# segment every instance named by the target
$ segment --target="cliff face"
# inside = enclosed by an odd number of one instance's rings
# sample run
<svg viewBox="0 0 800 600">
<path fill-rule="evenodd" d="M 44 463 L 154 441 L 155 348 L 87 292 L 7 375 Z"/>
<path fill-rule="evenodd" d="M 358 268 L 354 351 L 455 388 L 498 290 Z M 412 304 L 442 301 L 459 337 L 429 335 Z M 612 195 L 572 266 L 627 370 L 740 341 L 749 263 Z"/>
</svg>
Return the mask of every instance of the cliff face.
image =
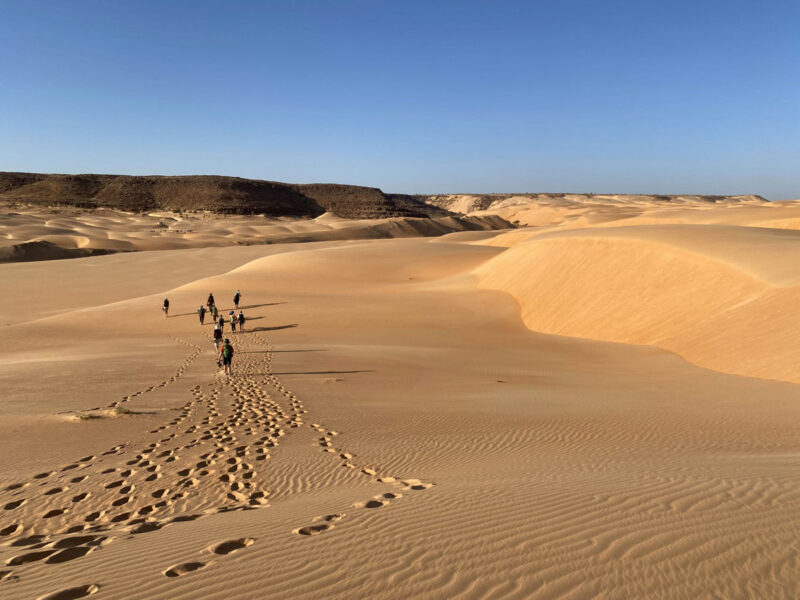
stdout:
<svg viewBox="0 0 800 600">
<path fill-rule="evenodd" d="M 334 184 L 293 184 L 219 176 L 172 176 L 74 175 L 18 173 L 0 173 L 0 201 L 15 202 L 44 206 L 63 205 L 85 208 L 109 208 L 135 212 L 159 210 L 206 211 L 227 214 L 264 214 L 270 216 L 315 217 L 328 211 L 349 219 L 371 219 L 393 217 L 425 217 L 450 215 L 448 211 L 427 204 L 410 196 L 388 195 L 376 188 Z"/>
</svg>

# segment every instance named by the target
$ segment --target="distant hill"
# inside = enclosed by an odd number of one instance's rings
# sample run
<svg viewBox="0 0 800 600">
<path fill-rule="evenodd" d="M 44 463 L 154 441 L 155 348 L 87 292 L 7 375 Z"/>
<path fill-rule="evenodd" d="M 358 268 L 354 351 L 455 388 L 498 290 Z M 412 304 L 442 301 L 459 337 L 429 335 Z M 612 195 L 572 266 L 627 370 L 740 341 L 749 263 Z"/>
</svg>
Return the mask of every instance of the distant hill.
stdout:
<svg viewBox="0 0 800 600">
<path fill-rule="evenodd" d="M 680 195 L 634 194 L 560 193 L 522 193 L 518 194 L 458 194 L 436 195 L 418 195 L 413 198 L 452 212 L 464 214 L 476 211 L 483 211 L 523 204 L 539 204 L 551 206 L 579 206 L 595 203 L 610 205 L 623 205 L 644 202 L 653 202 L 677 204 L 734 203 L 767 203 L 766 199 L 757 195 L 739 195 L 735 196 L 713 195 Z"/>
<path fill-rule="evenodd" d="M 140 176 L 87 174 L 73 175 L 0 172 L 0 201 L 43 206 L 72 206 L 82 208 L 108 208 L 136 212 L 160 210 L 183 211 L 207 211 L 224 214 L 264 214 L 269 216 L 316 217 L 327 211 L 348 219 L 372 219 L 394 217 L 415 217 L 448 216 L 450 212 L 411 196 L 387 194 L 376 188 L 336 184 L 295 184 L 221 176 Z"/>
</svg>

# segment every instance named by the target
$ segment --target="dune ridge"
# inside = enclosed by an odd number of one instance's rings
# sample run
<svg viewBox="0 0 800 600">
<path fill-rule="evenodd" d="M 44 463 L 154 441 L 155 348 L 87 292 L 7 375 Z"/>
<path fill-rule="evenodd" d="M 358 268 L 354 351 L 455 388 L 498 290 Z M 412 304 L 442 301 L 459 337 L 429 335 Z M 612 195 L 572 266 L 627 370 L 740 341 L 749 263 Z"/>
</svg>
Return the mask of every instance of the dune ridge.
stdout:
<svg viewBox="0 0 800 600">
<path fill-rule="evenodd" d="M 109 209 L 49 208 L 28 207 L 9 211 L 0 224 L 0 263 L 85 257 L 119 252 L 284 243 L 300 243 L 354 239 L 377 239 L 438 236 L 461 231 L 487 232 L 514 227 L 510 223 L 495 215 L 473 216 L 460 215 L 349 219 L 326 213 L 314 219 L 285 217 L 271 218 L 259 215 L 219 215 L 201 212 L 189 213 L 162 211 L 138 214 Z"/>
</svg>

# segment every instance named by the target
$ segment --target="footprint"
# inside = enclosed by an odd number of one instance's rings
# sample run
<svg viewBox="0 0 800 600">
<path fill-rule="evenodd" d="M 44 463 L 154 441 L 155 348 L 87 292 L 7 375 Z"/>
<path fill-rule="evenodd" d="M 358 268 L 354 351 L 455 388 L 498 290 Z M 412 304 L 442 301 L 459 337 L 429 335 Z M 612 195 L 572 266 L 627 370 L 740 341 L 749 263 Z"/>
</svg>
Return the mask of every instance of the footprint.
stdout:
<svg viewBox="0 0 800 600">
<path fill-rule="evenodd" d="M 154 521 L 142 523 L 130 529 L 130 533 L 137 534 L 149 532 L 158 530 L 162 528 L 164 524 L 157 522 Z"/>
<path fill-rule="evenodd" d="M 193 521 L 197 519 L 202 517 L 204 515 L 198 514 L 192 515 L 183 515 L 177 516 L 173 518 L 168 522 L 172 523 L 185 522 Z"/>
<path fill-rule="evenodd" d="M 381 495 L 373 497 L 373 498 L 365 503 L 358 503 L 353 506 L 360 508 L 362 507 L 371 509 L 378 508 L 385 506 L 390 500 L 402 497 L 402 494 L 388 492 Z"/>
<path fill-rule="evenodd" d="M 77 600 L 86 597 L 95 593 L 100 589 L 98 585 L 94 584 L 90 584 L 58 591 L 44 596 L 40 596 L 37 600 Z"/>
<path fill-rule="evenodd" d="M 87 544 L 98 543 L 105 539 L 103 536 L 91 535 L 85 535 L 83 536 L 77 536 L 66 538 L 59 540 L 52 545 L 53 548 L 58 549 L 70 548 Z"/>
<path fill-rule="evenodd" d="M 64 491 L 64 489 L 60 487 L 56 487 L 44 492 L 44 495 L 52 495 L 60 493 L 60 492 Z"/>
<path fill-rule="evenodd" d="M 334 527 L 333 523 L 342 519 L 346 515 L 343 513 L 336 513 L 320 517 L 315 517 L 315 521 L 321 520 L 325 522 L 301 528 L 295 532 L 301 535 L 312 536 L 328 531 Z"/>
<path fill-rule="evenodd" d="M 334 527 L 332 524 L 326 523 L 319 524 L 301 528 L 297 530 L 297 534 L 309 536 L 317 535 L 326 531 Z"/>
<path fill-rule="evenodd" d="M 20 524 L 12 524 L 0 530 L 0 536 L 7 536 L 17 532 L 20 528 Z"/>
<path fill-rule="evenodd" d="M 75 546 L 60 551 L 47 558 L 45 561 L 46 564 L 58 564 L 82 557 L 92 551 L 92 548 L 83 546 Z"/>
<path fill-rule="evenodd" d="M 79 502 L 87 498 L 90 494 L 90 492 L 84 492 L 77 495 L 72 498 L 72 502 L 75 503 Z"/>
<path fill-rule="evenodd" d="M 111 522 L 116 523 L 128 520 L 131 516 L 131 512 L 127 512 L 119 514 L 111 519 Z"/>
<path fill-rule="evenodd" d="M 44 538 L 44 535 L 36 534 L 20 539 L 16 540 L 9 545 L 15 547 L 22 546 L 29 546 L 41 543 Z"/>
<path fill-rule="evenodd" d="M 189 562 L 176 565 L 163 572 L 166 577 L 178 577 L 191 572 L 204 568 L 208 564 L 200 562 Z"/>
<path fill-rule="evenodd" d="M 400 482 L 407 487 L 413 490 L 424 490 L 433 487 L 433 484 L 429 483 L 425 483 L 417 479 L 408 479 Z"/>
<path fill-rule="evenodd" d="M 6 561 L 6 564 L 10 566 L 16 566 L 44 559 L 55 553 L 55 550 L 44 550 L 42 551 L 32 552 L 14 557 Z"/>
<path fill-rule="evenodd" d="M 250 494 L 250 501 L 249 499 L 251 505 L 263 505 L 267 503 L 266 494 L 261 491 Z"/>
<path fill-rule="evenodd" d="M 214 546 L 209 548 L 210 551 L 219 555 L 226 555 L 244 548 L 253 544 L 255 540 L 252 538 L 240 538 L 240 539 L 223 542 Z"/>
<path fill-rule="evenodd" d="M 64 509 L 54 509 L 49 511 L 41 517 L 44 519 L 46 519 L 62 515 L 65 511 Z"/>
<path fill-rule="evenodd" d="M 27 500 L 25 499 L 21 499 L 19 500 L 13 501 L 6 504 L 3 508 L 6 510 L 11 510 L 15 509 L 24 504 Z"/>
</svg>

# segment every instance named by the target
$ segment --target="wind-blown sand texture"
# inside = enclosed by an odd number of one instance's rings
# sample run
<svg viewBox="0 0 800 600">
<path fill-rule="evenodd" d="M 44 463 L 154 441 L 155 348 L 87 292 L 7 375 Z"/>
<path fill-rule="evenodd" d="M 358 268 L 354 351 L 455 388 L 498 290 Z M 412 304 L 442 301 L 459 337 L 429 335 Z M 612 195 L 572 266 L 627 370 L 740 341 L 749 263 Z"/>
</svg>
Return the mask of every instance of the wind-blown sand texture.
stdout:
<svg viewBox="0 0 800 600">
<path fill-rule="evenodd" d="M 797 598 L 800 594 L 800 392 L 798 384 L 800 278 L 800 208 L 797 204 L 612 202 L 590 207 L 520 203 L 501 215 L 539 225 L 509 232 L 459 232 L 436 238 L 389 239 L 178 249 L 0 266 L 6 284 L 0 290 L 5 341 L 0 362 L 0 598 L 538 598 Z M 218 373 L 208 324 L 201 326 L 194 311 L 212 290 L 226 315 L 236 288 L 243 292 L 246 332 L 229 334 L 237 351 L 230 380 Z M 159 312 L 164 295 L 171 299 L 170 319 Z M 97 225 L 113 237 L 114 225 Z"/>
</svg>

